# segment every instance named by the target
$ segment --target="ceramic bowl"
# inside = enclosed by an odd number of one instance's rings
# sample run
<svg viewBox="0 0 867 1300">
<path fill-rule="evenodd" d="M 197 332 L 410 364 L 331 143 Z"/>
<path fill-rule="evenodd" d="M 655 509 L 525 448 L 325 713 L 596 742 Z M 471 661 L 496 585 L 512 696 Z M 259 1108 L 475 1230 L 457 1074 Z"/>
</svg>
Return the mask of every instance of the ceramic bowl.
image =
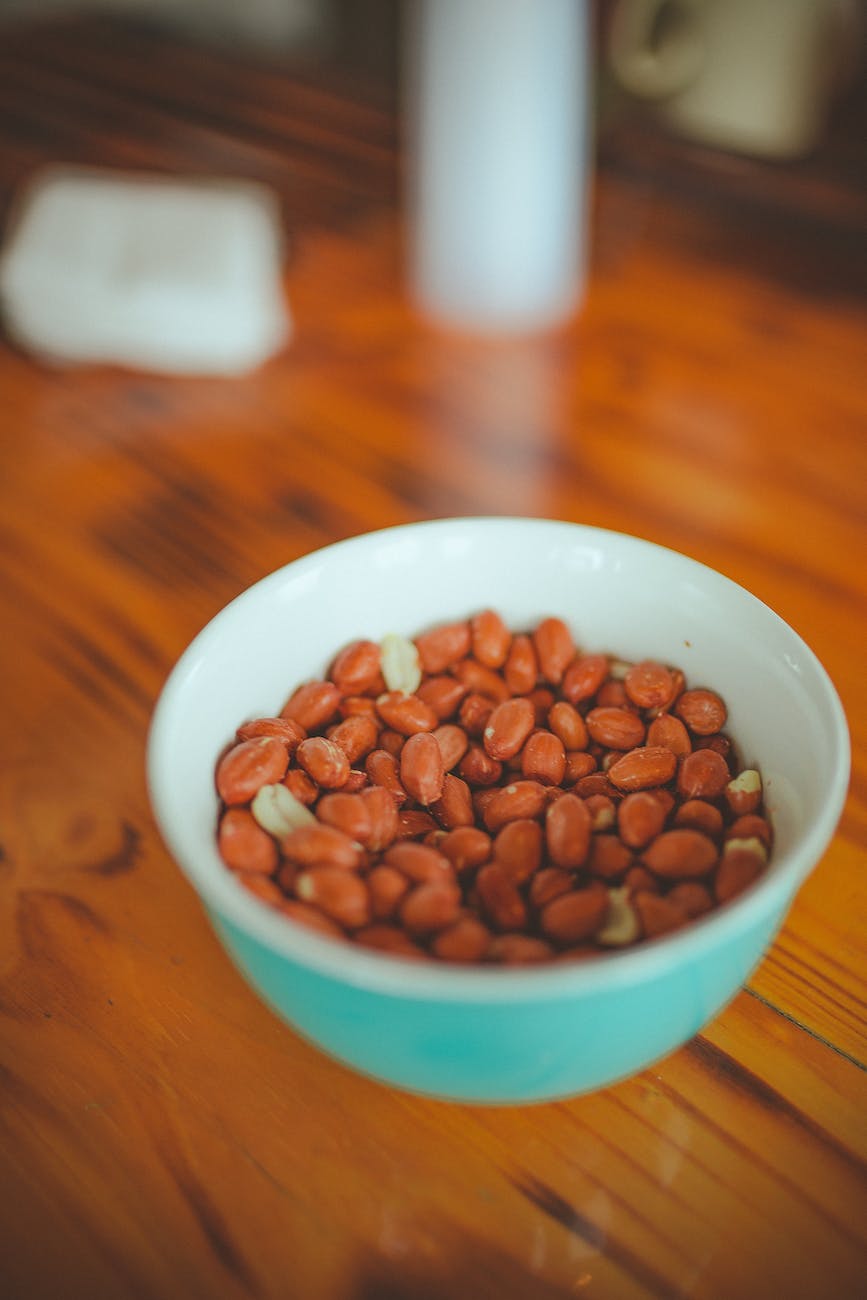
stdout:
<svg viewBox="0 0 867 1300">
<path fill-rule="evenodd" d="M 392 1085 L 443 1098 L 490 1104 L 541 1101 L 597 1089 L 646 1067 L 692 1037 L 735 995 L 771 943 L 803 881 L 818 863 L 835 831 L 847 790 L 850 752 L 845 714 L 827 673 L 800 636 L 751 593 L 695 560 L 631 536 L 562 522 L 522 518 L 459 518 L 398 527 L 353 538 L 305 556 L 264 578 L 231 602 L 195 638 L 172 672 L 159 699 L 149 736 L 148 775 L 153 808 L 166 845 L 199 896 L 230 958 L 265 1002 L 308 1040 L 352 1068 Z M 546 614 L 566 618 L 580 647 L 632 659 L 651 657 L 682 667 L 691 686 L 708 685 L 723 694 L 742 760 L 761 770 L 776 838 L 771 864 L 759 881 L 735 900 L 670 936 L 589 960 L 527 968 L 455 967 L 388 956 L 305 931 L 240 887 L 215 851 L 215 762 L 241 720 L 278 712 L 296 684 L 324 673 L 336 650 L 353 639 L 399 632 L 411 636 L 427 627 L 487 608 L 497 608 L 511 628 L 529 627 Z"/>
</svg>

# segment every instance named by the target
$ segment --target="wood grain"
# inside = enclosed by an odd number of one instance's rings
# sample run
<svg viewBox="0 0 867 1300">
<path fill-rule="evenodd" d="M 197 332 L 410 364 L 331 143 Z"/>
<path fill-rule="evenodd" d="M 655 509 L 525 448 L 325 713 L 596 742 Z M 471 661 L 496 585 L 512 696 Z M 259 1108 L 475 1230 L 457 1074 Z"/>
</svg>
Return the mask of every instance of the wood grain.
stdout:
<svg viewBox="0 0 867 1300">
<path fill-rule="evenodd" d="M 297 1296 L 309 1300 L 550 1296 L 816 1298 L 859 1295 L 867 1275 L 867 956 L 867 677 L 867 438 L 864 209 L 843 136 L 812 166 L 777 170 L 694 155 L 647 133 L 601 140 L 590 288 L 582 316 L 558 335 L 494 344 L 438 333 L 416 314 L 403 289 L 395 89 L 347 67 L 288 68 L 268 59 L 198 48 L 133 25 L 55 22 L 0 31 L 0 208 L 34 166 L 57 159 L 260 177 L 281 194 L 291 242 L 286 281 L 299 332 L 288 351 L 256 374 L 235 381 L 165 380 L 106 368 L 57 371 L 0 347 L 0 679 L 4 740 L 0 762 L 0 1268 L 4 1296 L 130 1300 Z M 411 1098 L 353 1075 L 297 1038 L 254 998 L 230 965 L 152 825 L 143 773 L 146 725 L 174 659 L 205 621 L 252 580 L 319 545 L 375 527 L 438 515 L 516 512 L 619 528 L 687 552 L 756 591 L 805 637 L 829 669 L 846 707 L 854 746 L 851 792 L 838 833 L 750 984 L 697 1040 L 634 1079 L 588 1097 L 538 1108 L 478 1109 Z"/>
</svg>

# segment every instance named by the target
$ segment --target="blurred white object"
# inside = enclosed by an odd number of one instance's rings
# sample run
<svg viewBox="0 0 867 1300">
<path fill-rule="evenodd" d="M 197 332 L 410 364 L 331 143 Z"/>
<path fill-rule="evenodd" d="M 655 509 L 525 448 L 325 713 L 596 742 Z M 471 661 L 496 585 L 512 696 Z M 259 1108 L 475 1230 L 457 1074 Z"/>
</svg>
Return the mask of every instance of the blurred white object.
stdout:
<svg viewBox="0 0 867 1300">
<path fill-rule="evenodd" d="M 52 167 L 39 175 L 22 197 L 0 257 L 0 293 L 7 332 L 21 345 L 47 359 L 63 362 L 105 362 L 167 373 L 238 374 L 258 366 L 287 342 L 292 327 L 281 283 L 282 241 L 279 209 L 273 194 L 263 186 L 231 180 L 187 181 L 132 174 Z"/>
<path fill-rule="evenodd" d="M 407 162 L 411 288 L 421 308 L 441 322 L 482 332 L 515 333 L 559 325 L 577 310 L 583 294 L 587 236 L 587 196 L 590 164 L 588 138 L 590 60 L 587 0 L 418 0 L 407 44 Z"/>
<path fill-rule="evenodd" d="M 617 0 L 612 15 L 608 42 L 610 67 L 625 89 L 642 98 L 658 101 L 659 115 L 680 134 L 712 146 L 770 158 L 802 157 L 819 143 L 835 84 L 844 70 L 859 25 L 855 0 Z"/>
</svg>

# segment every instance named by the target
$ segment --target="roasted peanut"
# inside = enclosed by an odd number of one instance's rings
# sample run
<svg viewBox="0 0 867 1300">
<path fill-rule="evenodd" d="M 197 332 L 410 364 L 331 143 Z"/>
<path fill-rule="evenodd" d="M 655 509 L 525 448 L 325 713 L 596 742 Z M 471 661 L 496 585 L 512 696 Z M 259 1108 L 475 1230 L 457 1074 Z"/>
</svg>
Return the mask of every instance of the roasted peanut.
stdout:
<svg viewBox="0 0 867 1300">
<path fill-rule="evenodd" d="M 663 785 L 672 778 L 675 772 L 677 761 L 671 750 L 664 747 L 646 747 L 631 749 L 610 766 L 607 773 L 608 780 L 620 791 L 629 792 L 651 788 Z"/>
<path fill-rule="evenodd" d="M 526 905 L 517 885 L 503 866 L 495 862 L 484 866 L 480 869 L 476 880 L 476 884 L 483 912 L 495 929 L 503 931 L 524 929 L 527 919 L 527 910 Z"/>
<path fill-rule="evenodd" d="M 289 752 L 284 740 L 269 736 L 263 736 L 240 742 L 232 747 L 219 762 L 216 774 L 217 791 L 225 804 L 238 805 L 249 802 L 261 786 L 280 781 L 286 771 L 289 760 Z"/>
<path fill-rule="evenodd" d="M 471 647 L 471 636 L 469 622 L 457 622 L 434 628 L 416 637 L 415 642 L 424 672 L 428 674 L 441 673 L 468 655 Z"/>
<path fill-rule="evenodd" d="M 430 732 L 420 732 L 408 737 L 402 749 L 399 762 L 401 784 L 409 796 L 425 807 L 437 801 L 443 792 L 444 770 L 441 748 L 437 740 Z"/>
<path fill-rule="evenodd" d="M 525 634 L 514 635 L 503 670 L 506 686 L 513 695 L 526 695 L 536 687 L 539 674 L 539 667 L 535 649 L 531 638 Z"/>
<path fill-rule="evenodd" d="M 492 847 L 491 837 L 476 826 L 462 826 L 450 831 L 438 841 L 438 851 L 448 858 L 456 872 L 460 873 L 469 868 L 478 867 L 490 858 Z"/>
<path fill-rule="evenodd" d="M 608 659 L 605 655 L 594 654 L 577 657 L 567 668 L 562 681 L 561 690 L 564 699 L 574 705 L 581 701 L 590 699 L 597 693 L 608 673 Z"/>
<path fill-rule="evenodd" d="M 502 668 L 506 661 L 512 638 L 511 633 L 498 613 L 492 610 L 484 610 L 475 615 L 470 621 L 472 654 L 478 662 L 489 668 L 497 670 Z"/>
<path fill-rule="evenodd" d="M 281 712 L 283 718 L 292 718 L 309 732 L 313 732 L 331 722 L 337 714 L 342 693 L 332 681 L 315 680 L 303 684 L 294 691 Z"/>
<path fill-rule="evenodd" d="M 701 832 L 688 828 L 678 828 L 662 833 L 642 852 L 642 860 L 650 870 L 666 879 L 701 876 L 715 866 L 718 858 L 718 850 L 713 841 Z"/>
<path fill-rule="evenodd" d="M 351 871 L 360 867 L 362 854 L 359 845 L 348 836 L 336 828 L 317 821 L 316 824 L 296 828 L 283 838 L 281 846 L 284 856 L 300 866 L 326 866 Z"/>
<path fill-rule="evenodd" d="M 444 776 L 440 798 L 431 805 L 431 811 L 442 827 L 448 831 L 463 827 L 470 827 L 474 825 L 475 815 L 470 788 L 465 781 L 450 772 Z"/>
<path fill-rule="evenodd" d="M 467 693 L 467 688 L 452 675 L 439 675 L 422 680 L 416 692 L 419 698 L 432 709 L 439 721 L 445 721 L 455 716 L 461 702 Z"/>
<path fill-rule="evenodd" d="M 604 923 L 608 908 L 608 891 L 600 885 L 591 885 L 581 889 L 576 889 L 558 896 L 543 907 L 540 917 L 540 926 L 545 936 L 560 944 L 574 944 L 592 938 Z"/>
<path fill-rule="evenodd" d="M 266 717 L 252 720 L 240 726 L 236 733 L 236 740 L 243 741 L 268 736 L 277 738 L 285 742 L 289 755 L 293 754 L 301 740 L 306 738 L 306 730 L 292 718 L 274 718 Z"/>
<path fill-rule="evenodd" d="M 470 693 L 480 694 L 495 703 L 508 699 L 510 694 L 509 688 L 501 675 L 473 659 L 465 659 L 454 665 L 451 671 Z"/>
<path fill-rule="evenodd" d="M 529 735 L 520 753 L 521 761 L 521 772 L 524 778 L 538 781 L 545 785 L 557 786 L 561 785 L 565 774 L 566 762 L 566 753 L 562 740 L 551 731 L 540 729 Z"/>
<path fill-rule="evenodd" d="M 665 823 L 666 815 L 664 806 L 653 792 L 639 790 L 626 795 L 620 803 L 617 812 L 618 828 L 620 836 L 624 843 L 633 849 L 641 849 L 662 832 Z"/>
<path fill-rule="evenodd" d="M 360 793 L 346 793 L 342 791 L 323 795 L 316 805 L 316 817 L 323 823 L 336 828 L 353 840 L 366 845 L 371 833 L 371 814 L 369 804 Z"/>
<path fill-rule="evenodd" d="M 349 644 L 335 657 L 328 674 L 329 678 L 338 688 L 342 695 L 362 695 L 376 683 L 380 674 L 380 646 L 371 641 L 360 639 Z"/>
<path fill-rule="evenodd" d="M 345 752 L 338 744 L 321 736 L 312 736 L 301 742 L 296 752 L 297 762 L 313 781 L 322 789 L 334 790 L 339 788 L 349 779 L 350 763 Z"/>
<path fill-rule="evenodd" d="M 531 877 L 541 864 L 543 852 L 543 834 L 541 825 L 536 821 L 529 819 L 517 819 L 506 824 L 497 834 L 493 843 L 493 860 L 501 866 L 516 884 L 520 884 Z"/>
<path fill-rule="evenodd" d="M 585 750 L 589 742 L 589 734 L 584 718 L 572 704 L 565 700 L 555 702 L 549 710 L 548 723 L 550 730 L 562 741 L 565 751 Z"/>
<path fill-rule="evenodd" d="M 446 882 L 433 882 L 416 885 L 407 895 L 400 907 L 400 918 L 410 934 L 418 936 L 437 932 L 454 924 L 460 912 L 461 894 L 457 887 Z"/>
<path fill-rule="evenodd" d="M 346 718 L 329 729 L 328 738 L 342 749 L 351 765 L 355 765 L 376 747 L 379 735 L 379 729 L 371 716 L 355 715 Z"/>
<path fill-rule="evenodd" d="M 474 917 L 467 916 L 459 919 L 447 928 L 436 934 L 431 942 L 431 949 L 436 956 L 443 960 L 453 962 L 478 962 L 484 958 L 491 944 L 491 934 L 487 927 Z"/>
<path fill-rule="evenodd" d="M 279 858 L 276 841 L 258 823 L 250 811 L 242 808 L 228 808 L 220 820 L 218 834 L 218 848 L 224 862 L 233 870 L 269 874 L 276 869 Z"/>
<path fill-rule="evenodd" d="M 406 695 L 413 694 L 421 683 L 422 675 L 419 653 L 414 643 L 399 634 L 390 633 L 383 637 L 379 647 L 381 671 L 388 692 L 399 692 Z"/>
<path fill-rule="evenodd" d="M 701 831 L 712 838 L 717 838 L 722 834 L 723 826 L 723 819 L 722 814 L 716 806 L 702 799 L 689 799 L 679 806 L 674 815 L 673 820 L 675 827 L 685 827 Z"/>
<path fill-rule="evenodd" d="M 531 704 L 526 699 L 518 697 L 503 702 L 495 706 L 484 729 L 483 740 L 485 750 L 491 758 L 501 761 L 511 758 L 518 753 L 535 725 L 535 715 Z"/>
<path fill-rule="evenodd" d="M 720 696 L 714 692 L 706 689 L 694 689 L 683 692 L 675 703 L 674 710 L 677 715 L 695 736 L 709 736 L 721 731 L 727 719 L 727 710 Z"/>
<path fill-rule="evenodd" d="M 432 708 L 416 695 L 403 693 L 399 691 L 384 692 L 377 698 L 376 703 L 378 714 L 387 727 L 407 737 L 416 733 L 431 731 L 438 725 L 439 720 Z"/>
<path fill-rule="evenodd" d="M 677 782 L 678 793 L 687 800 L 711 800 L 720 796 L 725 789 L 730 777 L 727 763 L 719 754 L 710 749 L 697 749 L 684 757 L 678 769 Z"/>
<path fill-rule="evenodd" d="M 745 769 L 736 777 L 727 782 L 725 789 L 725 795 L 730 809 L 735 816 L 740 816 L 754 813 L 761 803 L 762 799 L 762 784 L 760 774 L 754 769 Z"/>
<path fill-rule="evenodd" d="M 467 734 L 462 728 L 454 724 L 444 724 L 431 733 L 435 737 L 440 748 L 444 773 L 449 772 L 456 767 L 468 749 L 469 741 Z"/>
<path fill-rule="evenodd" d="M 299 874 L 295 881 L 295 892 L 299 900 L 315 906 L 332 920 L 349 929 L 356 929 L 370 922 L 370 896 L 366 882 L 357 875 L 336 867 L 316 866 Z"/>
<path fill-rule="evenodd" d="M 560 683 L 567 667 L 575 657 L 576 650 L 571 633 L 567 625 L 562 619 L 555 617 L 544 618 L 533 631 L 533 641 L 539 666 L 540 675 L 545 681 L 555 685 Z"/>
<path fill-rule="evenodd" d="M 508 822 L 520 818 L 533 818 L 539 816 L 546 807 L 545 787 L 535 781 L 517 781 L 499 789 L 486 807 L 484 818 L 487 829 L 494 833 Z"/>
<path fill-rule="evenodd" d="M 643 709 L 662 708 L 670 700 L 674 687 L 674 681 L 671 673 L 665 666 L 653 660 L 644 660 L 629 667 L 623 679 L 626 693 L 632 703 Z"/>
<path fill-rule="evenodd" d="M 568 793 L 548 806 L 545 816 L 545 837 L 548 857 L 552 865 L 563 869 L 572 870 L 582 866 L 588 856 L 592 831 L 590 817 L 585 803 L 579 796 Z"/>
<path fill-rule="evenodd" d="M 624 708 L 598 707 L 589 711 L 585 719 L 587 728 L 592 740 L 608 749 L 623 751 L 633 750 L 644 741 L 646 728 L 639 715 L 631 709 Z"/>
<path fill-rule="evenodd" d="M 455 963 L 515 964 L 582 960 L 606 949 L 625 947 L 677 929 L 737 896 L 764 871 L 773 843 L 758 769 L 739 766 L 723 699 L 709 688 L 689 688 L 681 669 L 655 660 L 577 653 L 570 626 L 556 616 L 541 619 L 532 630 L 512 632 L 495 610 L 486 609 L 468 619 L 431 627 L 412 640 L 400 633 L 350 642 L 335 655 L 324 678 L 304 682 L 291 693 L 279 717 L 260 717 L 241 723 L 214 771 L 220 802 L 216 847 L 240 884 L 266 905 L 325 935 L 395 956 Z"/>
<path fill-rule="evenodd" d="M 373 785 L 360 791 L 360 796 L 366 805 L 370 820 L 370 829 L 366 838 L 361 841 L 364 848 L 371 852 L 381 852 L 393 842 L 398 833 L 398 805 L 392 793 L 384 786 Z"/>
</svg>

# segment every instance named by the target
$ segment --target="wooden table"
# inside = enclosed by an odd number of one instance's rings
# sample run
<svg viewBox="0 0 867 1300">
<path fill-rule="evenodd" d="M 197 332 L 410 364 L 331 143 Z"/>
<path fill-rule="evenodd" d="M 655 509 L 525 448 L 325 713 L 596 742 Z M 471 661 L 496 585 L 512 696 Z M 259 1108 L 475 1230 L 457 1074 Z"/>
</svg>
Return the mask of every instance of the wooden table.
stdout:
<svg viewBox="0 0 867 1300">
<path fill-rule="evenodd" d="M 60 23 L 0 32 L 0 189 L 4 206 L 34 164 L 59 160 L 261 177 L 282 195 L 292 247 L 286 276 L 298 333 L 287 353 L 244 380 L 171 380 L 101 368 L 61 373 L 5 347 L 0 352 L 2 695 L 0 1031 L 0 1291 L 10 1300 L 289 1297 L 330 1300 L 538 1297 L 853 1297 L 867 1285 L 867 959 L 867 672 L 867 375 L 865 201 L 852 170 L 863 155 L 841 134 L 814 163 L 773 168 L 691 152 L 621 129 L 601 143 L 590 294 L 580 321 L 550 338 L 493 345 L 440 334 L 414 315 L 402 293 L 394 99 L 389 87 L 350 65 L 291 73 L 279 61 L 208 51 L 135 27 Z M 324 543 L 383 525 L 442 515 L 516 512 L 625 529 L 693 555 L 750 588 L 806 637 L 834 678 L 850 720 L 855 761 L 850 798 L 836 837 L 750 984 L 696 1040 L 631 1081 L 569 1103 L 517 1109 L 476 1109 L 409 1097 L 357 1077 L 304 1044 L 255 999 L 230 965 L 152 824 L 142 773 L 147 724 L 162 682 L 187 641 L 226 601 L 263 574 Z"/>
</svg>

